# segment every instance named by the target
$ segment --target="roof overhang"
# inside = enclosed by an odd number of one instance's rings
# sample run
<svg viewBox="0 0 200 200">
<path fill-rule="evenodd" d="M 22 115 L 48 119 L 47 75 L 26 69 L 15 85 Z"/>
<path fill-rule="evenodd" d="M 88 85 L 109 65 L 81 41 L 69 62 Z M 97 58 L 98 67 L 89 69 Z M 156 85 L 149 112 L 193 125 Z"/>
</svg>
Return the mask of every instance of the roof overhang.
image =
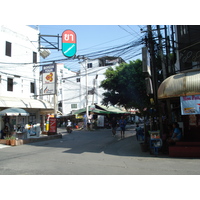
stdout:
<svg viewBox="0 0 200 200">
<path fill-rule="evenodd" d="M 164 80 L 161 84 L 158 89 L 158 99 L 175 98 L 175 97 L 186 96 L 195 95 L 200 94 L 200 70 L 196 70 L 192 71 L 184 72 L 177 74 L 173 75 Z"/>
<path fill-rule="evenodd" d="M 0 107 L 5 108 L 29 108 L 46 110 L 47 109 L 52 110 L 54 109 L 49 102 L 43 101 L 43 100 L 27 98 L 6 97 L 0 96 Z"/>
</svg>

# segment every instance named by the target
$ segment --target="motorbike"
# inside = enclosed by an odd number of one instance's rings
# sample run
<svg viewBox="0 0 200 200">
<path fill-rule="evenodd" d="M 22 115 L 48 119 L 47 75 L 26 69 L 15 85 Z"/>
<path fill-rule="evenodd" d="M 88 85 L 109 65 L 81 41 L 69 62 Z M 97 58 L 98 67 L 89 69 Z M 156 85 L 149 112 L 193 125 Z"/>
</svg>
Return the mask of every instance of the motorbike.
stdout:
<svg viewBox="0 0 200 200">
<path fill-rule="evenodd" d="M 67 126 L 67 127 L 66 130 L 67 128 L 67 133 L 72 133 L 72 126 Z"/>
</svg>

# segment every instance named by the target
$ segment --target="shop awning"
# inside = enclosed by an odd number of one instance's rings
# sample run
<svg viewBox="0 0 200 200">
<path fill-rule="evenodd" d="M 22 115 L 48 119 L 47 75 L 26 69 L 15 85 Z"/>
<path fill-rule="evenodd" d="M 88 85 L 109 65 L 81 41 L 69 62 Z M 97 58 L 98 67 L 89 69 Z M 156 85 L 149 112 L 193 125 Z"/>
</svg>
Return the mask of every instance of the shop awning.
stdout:
<svg viewBox="0 0 200 200">
<path fill-rule="evenodd" d="M 6 97 L 0 96 L 0 107 L 15 108 L 27 108 L 44 109 L 53 109 L 53 108 L 50 103 L 42 100 L 36 99 L 24 98 L 20 98 Z"/>
<path fill-rule="evenodd" d="M 90 109 L 89 107 L 89 111 L 94 113 L 101 114 L 111 114 L 111 112 L 103 110 L 98 109 L 94 108 L 96 109 Z M 77 114 L 86 113 L 86 108 L 82 108 L 84 109 L 80 109 L 76 111 L 73 113 L 74 115 Z"/>
<path fill-rule="evenodd" d="M 174 97 L 187 96 L 200 94 L 200 71 L 198 70 L 194 71 L 193 71 L 176 74 L 169 77 L 162 82 L 158 89 L 158 99 L 172 98 Z"/>
<path fill-rule="evenodd" d="M 111 112 L 109 113 L 120 114 L 124 114 L 128 113 L 128 112 L 120 110 L 120 109 L 113 106 L 109 106 L 99 105 L 95 105 L 98 107 L 105 110 L 106 111 Z"/>
<path fill-rule="evenodd" d="M 7 109 L 3 109 L 5 110 L 0 111 L 0 116 L 29 116 L 29 114 L 26 110 L 19 108 L 9 108 Z"/>
<path fill-rule="evenodd" d="M 106 107 L 108 106 L 99 105 L 95 105 L 95 107 L 93 110 L 90 106 L 88 110 L 94 113 L 101 114 L 124 114 L 129 112 L 123 111 L 121 110 L 112 106 Z M 86 108 L 82 108 L 84 109 L 80 109 L 76 111 L 75 110 L 73 114 L 79 114 L 84 113 L 86 112 Z"/>
</svg>

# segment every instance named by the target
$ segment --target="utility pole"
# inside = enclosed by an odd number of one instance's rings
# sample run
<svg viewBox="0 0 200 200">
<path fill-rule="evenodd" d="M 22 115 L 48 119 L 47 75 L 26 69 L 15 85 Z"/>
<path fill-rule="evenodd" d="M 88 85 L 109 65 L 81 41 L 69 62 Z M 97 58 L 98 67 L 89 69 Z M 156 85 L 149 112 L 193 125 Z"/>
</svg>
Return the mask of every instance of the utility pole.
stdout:
<svg viewBox="0 0 200 200">
<path fill-rule="evenodd" d="M 152 35 L 152 30 L 151 25 L 147 25 L 148 37 L 148 45 L 150 50 L 151 66 L 152 82 L 153 86 L 153 90 L 154 100 L 155 104 L 157 104 L 157 69 L 155 63 L 155 58 L 154 45 L 154 41 Z"/>
<path fill-rule="evenodd" d="M 154 103 L 155 106 L 158 107 L 157 94 L 157 69 L 155 63 L 155 55 L 154 46 L 154 42 L 152 34 L 152 30 L 151 25 L 147 25 L 148 39 L 148 45 L 150 52 L 150 56 L 151 60 L 150 58 L 151 73 L 153 89 L 153 93 Z M 157 123 L 156 124 L 156 119 L 153 114 L 152 121 L 152 128 L 150 129 L 154 130 L 158 130 Z M 155 109 L 157 110 L 157 108 Z"/>
<path fill-rule="evenodd" d="M 166 64 L 167 74 L 168 76 L 171 75 L 171 69 L 169 60 L 170 48 L 169 37 L 167 33 L 167 27 L 165 24 L 165 40 L 166 54 Z"/>
<path fill-rule="evenodd" d="M 159 44 L 159 52 L 161 59 L 162 69 L 163 75 L 163 79 L 164 81 L 167 77 L 166 66 L 165 65 L 163 53 L 163 50 L 162 37 L 160 30 L 160 25 L 157 25 L 157 29 Z"/>
<path fill-rule="evenodd" d="M 58 106 L 57 91 L 57 65 L 54 61 L 53 63 L 55 72 L 55 86 L 53 87 L 55 87 L 54 102 L 54 116 L 56 119 L 57 115 Z"/>
<path fill-rule="evenodd" d="M 174 37 L 174 27 L 173 26 L 175 25 L 171 25 L 171 30 L 172 34 L 171 32 L 172 47 L 173 58 L 172 67 L 172 72 L 174 75 L 175 71 L 175 64 L 176 60 L 175 55 L 175 46 L 174 42 L 175 44 Z"/>
</svg>

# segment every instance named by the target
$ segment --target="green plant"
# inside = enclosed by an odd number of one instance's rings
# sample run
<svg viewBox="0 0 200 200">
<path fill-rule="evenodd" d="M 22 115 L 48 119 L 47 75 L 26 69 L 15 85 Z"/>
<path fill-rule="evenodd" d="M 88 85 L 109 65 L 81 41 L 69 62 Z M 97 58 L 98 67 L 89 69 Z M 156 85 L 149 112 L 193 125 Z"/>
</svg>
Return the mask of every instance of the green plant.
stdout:
<svg viewBox="0 0 200 200">
<path fill-rule="evenodd" d="M 15 140 L 17 138 L 15 136 L 11 136 L 10 139 L 11 140 Z"/>
<path fill-rule="evenodd" d="M 10 138 L 11 137 L 7 136 L 3 139 L 8 140 L 10 140 Z"/>
</svg>

